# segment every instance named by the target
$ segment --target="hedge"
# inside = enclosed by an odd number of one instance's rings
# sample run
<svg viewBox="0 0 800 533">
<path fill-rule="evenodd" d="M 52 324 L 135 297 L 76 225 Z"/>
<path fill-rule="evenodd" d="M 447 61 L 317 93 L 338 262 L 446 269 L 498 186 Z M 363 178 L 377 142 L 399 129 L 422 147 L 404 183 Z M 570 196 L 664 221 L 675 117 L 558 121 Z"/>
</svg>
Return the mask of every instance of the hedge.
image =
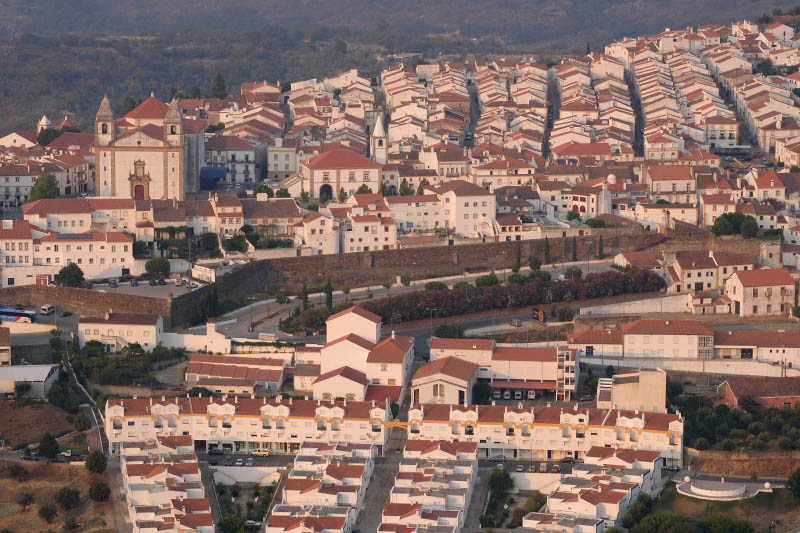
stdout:
<svg viewBox="0 0 800 533">
<path fill-rule="evenodd" d="M 418 291 L 369 301 L 359 304 L 364 308 L 382 317 L 384 323 L 394 323 L 431 318 L 429 309 L 434 308 L 434 316 L 445 317 L 474 313 L 495 309 L 514 308 L 632 293 L 649 292 L 659 290 L 664 287 L 664 280 L 653 272 L 635 269 L 624 273 L 613 271 L 587 274 L 584 278 L 575 278 L 568 280 L 546 280 L 540 277 L 534 277 L 521 284 L 498 285 L 429 291 Z"/>
</svg>

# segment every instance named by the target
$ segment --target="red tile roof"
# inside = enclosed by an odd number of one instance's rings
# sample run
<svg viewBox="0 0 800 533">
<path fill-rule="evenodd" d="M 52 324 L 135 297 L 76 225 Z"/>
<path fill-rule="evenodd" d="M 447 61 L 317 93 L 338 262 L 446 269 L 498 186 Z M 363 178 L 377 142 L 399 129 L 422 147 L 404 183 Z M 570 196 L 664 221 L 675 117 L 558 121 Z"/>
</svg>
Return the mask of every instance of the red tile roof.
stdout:
<svg viewBox="0 0 800 533">
<path fill-rule="evenodd" d="M 641 319 L 623 325 L 621 329 L 623 335 L 631 334 L 644 335 L 691 335 L 712 336 L 713 332 L 711 329 L 699 322 L 690 320 L 671 320 L 649 319 Z"/>
<path fill-rule="evenodd" d="M 347 366 L 343 366 L 331 371 L 324 373 L 317 377 L 314 383 L 320 383 L 329 379 L 340 376 L 363 386 L 367 385 L 368 381 L 365 374 L 362 372 Z"/>
<path fill-rule="evenodd" d="M 413 376 L 412 381 L 439 374 L 450 376 L 468 382 L 472 379 L 479 365 L 457 357 L 444 357 L 425 364 L 418 369 Z"/>
<path fill-rule="evenodd" d="M 786 268 L 777 268 L 775 269 L 768 269 L 748 270 L 744 271 L 740 270 L 734 273 L 732 277 L 737 277 L 744 287 L 779 286 L 794 286 L 794 280 Z"/>
<path fill-rule="evenodd" d="M 162 119 L 165 117 L 169 106 L 153 96 L 151 96 L 146 99 L 138 106 L 125 115 L 126 118 L 137 119 Z"/>
<path fill-rule="evenodd" d="M 303 162 L 303 165 L 311 169 L 379 169 L 382 167 L 375 162 L 359 154 L 352 150 L 344 148 L 338 148 L 320 154 L 310 159 Z"/>
<path fill-rule="evenodd" d="M 369 320 L 377 324 L 381 322 L 381 317 L 361 307 L 357 306 L 353 306 L 349 308 L 332 315 L 327 318 L 326 323 L 338 318 L 345 316 L 351 313 L 361 317 Z"/>
</svg>

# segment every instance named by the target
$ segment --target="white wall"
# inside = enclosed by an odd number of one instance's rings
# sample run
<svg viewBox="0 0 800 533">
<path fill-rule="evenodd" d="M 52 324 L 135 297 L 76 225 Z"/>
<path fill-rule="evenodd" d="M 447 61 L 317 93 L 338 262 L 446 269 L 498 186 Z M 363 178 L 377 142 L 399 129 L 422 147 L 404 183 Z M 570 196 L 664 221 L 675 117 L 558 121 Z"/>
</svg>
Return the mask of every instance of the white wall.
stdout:
<svg viewBox="0 0 800 533">
<path fill-rule="evenodd" d="M 658 298 L 651 298 L 606 305 L 584 307 L 580 309 L 580 316 L 591 316 L 625 314 L 656 313 L 662 312 L 677 313 L 687 312 L 687 294 L 680 294 Z"/>
<path fill-rule="evenodd" d="M 280 467 L 272 466 L 238 467 L 232 466 L 228 467 L 222 466 L 212 466 L 211 469 L 213 473 L 214 481 L 226 485 L 232 485 L 236 483 L 255 483 L 264 486 L 272 484 L 273 482 L 277 483 L 280 478 Z"/>
<path fill-rule="evenodd" d="M 628 368 L 661 369 L 674 371 L 716 374 L 782 377 L 781 366 L 752 360 L 730 360 L 718 359 L 708 360 L 660 358 L 656 357 L 638 358 L 623 358 L 593 357 L 590 362 L 603 365 L 613 365 Z M 786 367 L 784 376 L 800 376 L 800 369 Z"/>
</svg>

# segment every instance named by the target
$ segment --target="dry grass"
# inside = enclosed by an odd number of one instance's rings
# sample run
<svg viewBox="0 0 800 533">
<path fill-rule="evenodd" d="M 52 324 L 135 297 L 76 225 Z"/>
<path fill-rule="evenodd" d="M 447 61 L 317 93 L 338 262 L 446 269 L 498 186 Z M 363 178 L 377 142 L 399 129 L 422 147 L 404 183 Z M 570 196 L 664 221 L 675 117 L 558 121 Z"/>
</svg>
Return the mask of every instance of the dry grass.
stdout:
<svg viewBox="0 0 800 533">
<path fill-rule="evenodd" d="M 61 530 L 67 517 L 74 517 L 78 523 L 80 531 L 90 531 L 98 533 L 113 532 L 114 515 L 111 502 L 99 503 L 91 501 L 87 496 L 88 488 L 92 481 L 97 480 L 108 482 L 107 475 L 90 474 L 84 467 L 41 463 L 21 463 L 29 472 L 29 477 L 21 483 L 8 476 L 8 469 L 12 462 L 0 460 L 0 529 L 6 528 L 15 532 L 29 532 L 53 530 Z M 54 495 L 62 486 L 70 486 L 78 490 L 81 495 L 80 506 L 68 512 L 59 509 L 58 515 L 53 523 L 49 524 L 38 517 L 39 505 L 54 501 Z M 16 503 L 19 495 L 26 492 L 34 495 L 34 503 L 24 510 Z"/>
<path fill-rule="evenodd" d="M 46 402 L 27 401 L 22 404 L 9 400 L 0 401 L 0 439 L 5 440 L 5 445 L 13 449 L 21 446 L 38 442 L 47 431 L 55 436 L 65 434 L 73 429 L 72 425 L 66 420 L 66 412 Z"/>
</svg>

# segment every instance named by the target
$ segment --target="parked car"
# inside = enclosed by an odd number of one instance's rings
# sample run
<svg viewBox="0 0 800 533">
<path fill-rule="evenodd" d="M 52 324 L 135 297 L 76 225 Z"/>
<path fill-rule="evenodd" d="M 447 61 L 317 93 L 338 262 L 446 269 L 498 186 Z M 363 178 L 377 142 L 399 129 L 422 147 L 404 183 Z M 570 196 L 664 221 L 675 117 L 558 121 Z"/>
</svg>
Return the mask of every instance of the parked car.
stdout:
<svg viewBox="0 0 800 533">
<path fill-rule="evenodd" d="M 530 473 L 534 473 L 538 470 L 537 469 L 535 464 L 531 464 L 530 466 L 529 464 L 528 471 Z"/>
<path fill-rule="evenodd" d="M 72 452 L 71 449 L 68 449 L 68 450 L 61 452 L 60 455 L 64 457 L 70 457 L 72 456 Z"/>
<path fill-rule="evenodd" d="M 575 461 L 573 457 L 565 457 L 561 459 L 562 464 L 563 463 L 574 463 Z"/>
<path fill-rule="evenodd" d="M 542 462 L 544 463 L 540 463 L 539 468 L 539 472 L 542 473 L 546 473 L 548 469 L 547 464 L 547 463 Z"/>
<path fill-rule="evenodd" d="M 248 457 L 246 461 L 246 466 L 250 467 L 254 466 L 254 460 L 252 457 Z"/>
<path fill-rule="evenodd" d="M 676 465 L 669 465 L 664 467 L 665 470 L 671 472 L 676 472 L 680 471 L 680 467 L 679 467 Z"/>
<path fill-rule="evenodd" d="M 524 470 L 524 465 L 522 464 L 517 464 L 516 468 L 516 472 L 523 472 Z"/>
<path fill-rule="evenodd" d="M 258 456 L 268 456 L 270 455 L 270 451 L 268 450 L 254 450 L 252 453 L 253 455 Z"/>
<path fill-rule="evenodd" d="M 130 285 L 133 287 L 135 287 L 139 285 L 139 284 L 138 280 L 134 279 L 133 278 L 130 282 Z"/>
<path fill-rule="evenodd" d="M 497 456 L 493 456 L 489 459 L 492 461 L 501 461 L 505 460 L 505 456 L 501 455 L 495 455 Z"/>
<path fill-rule="evenodd" d="M 214 466 L 218 465 L 218 461 L 216 459 L 212 459 L 210 460 L 209 461 L 209 465 Z"/>
<path fill-rule="evenodd" d="M 210 448 L 208 452 L 209 455 L 221 455 L 223 454 L 221 450 L 218 448 Z"/>
<path fill-rule="evenodd" d="M 108 283 L 109 287 L 112 288 L 117 288 L 118 286 L 118 281 L 115 279 L 110 279 Z"/>
<path fill-rule="evenodd" d="M 157 281 L 153 278 L 151 278 L 148 283 L 149 283 L 150 286 L 155 286 L 157 285 Z"/>
<path fill-rule="evenodd" d="M 511 391 L 509 390 L 505 390 L 503 393 L 503 399 L 505 399 L 507 400 L 511 398 Z"/>
<path fill-rule="evenodd" d="M 595 399 L 594 396 L 590 395 L 587 394 L 580 397 L 580 402 L 585 402 L 592 401 Z"/>
<path fill-rule="evenodd" d="M 514 392 L 514 399 L 519 400 L 523 399 L 523 395 L 522 391 L 518 390 Z"/>
<path fill-rule="evenodd" d="M 520 319 L 514 318 L 508 321 L 510 326 L 518 328 L 519 327 L 522 327 L 522 322 Z"/>
<path fill-rule="evenodd" d="M 233 460 L 230 458 L 226 458 L 224 462 L 224 466 L 232 466 L 233 464 Z"/>
<path fill-rule="evenodd" d="M 561 469 L 559 465 L 557 464 L 553 464 L 551 468 L 551 473 L 559 473 Z"/>
<path fill-rule="evenodd" d="M 499 389 L 494 389 L 493 391 L 493 395 L 494 399 L 500 399 L 502 393 L 501 392 Z"/>
<path fill-rule="evenodd" d="M 245 523 L 245 527 L 251 528 L 255 528 L 260 526 L 262 522 L 251 520 L 246 520 Z"/>
<path fill-rule="evenodd" d="M 164 278 L 160 278 L 157 283 L 160 286 L 165 286 L 166 284 L 166 282 Z"/>
<path fill-rule="evenodd" d="M 63 311 L 60 315 L 62 317 L 67 317 L 72 316 L 72 312 L 67 311 Z"/>
</svg>

